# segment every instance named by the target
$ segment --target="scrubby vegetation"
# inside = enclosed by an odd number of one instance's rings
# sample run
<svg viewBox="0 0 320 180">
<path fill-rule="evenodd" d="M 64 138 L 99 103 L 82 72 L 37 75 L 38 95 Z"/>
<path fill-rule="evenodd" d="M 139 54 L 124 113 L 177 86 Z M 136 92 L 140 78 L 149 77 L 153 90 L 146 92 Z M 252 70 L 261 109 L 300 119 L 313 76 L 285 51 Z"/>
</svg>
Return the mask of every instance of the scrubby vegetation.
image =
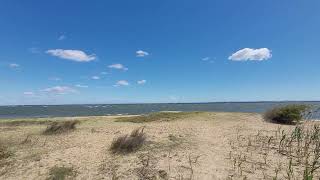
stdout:
<svg viewBox="0 0 320 180">
<path fill-rule="evenodd" d="M 11 154 L 9 150 L 8 151 L 7 147 L 5 147 L 0 141 L 0 161 L 4 159 L 6 159 L 11 156 Z"/>
<path fill-rule="evenodd" d="M 49 125 L 47 127 L 44 131 L 43 134 L 47 135 L 56 134 L 67 132 L 75 129 L 77 124 L 79 124 L 79 121 L 75 120 L 71 120 L 73 121 L 68 121 L 56 122 L 58 121 L 53 122 Z"/>
<path fill-rule="evenodd" d="M 236 140 L 230 142 L 232 150 L 229 154 L 229 158 L 233 167 L 234 173 L 230 176 L 246 179 L 250 179 L 249 177 L 254 174 L 260 174 L 265 179 L 271 179 L 275 180 L 280 179 L 292 179 L 290 180 L 301 179 L 305 180 L 320 179 L 320 124 L 311 124 L 302 126 L 300 125 L 289 131 L 285 131 L 280 127 L 276 130 L 272 132 L 264 131 L 258 131 L 257 135 L 243 136 L 238 132 Z"/>
<path fill-rule="evenodd" d="M 74 177 L 76 174 L 76 172 L 72 169 L 74 168 L 66 167 L 60 167 L 54 166 L 56 167 L 51 168 L 49 172 L 49 178 L 48 176 L 47 180 L 64 180 L 70 177 Z"/>
<path fill-rule="evenodd" d="M 310 107 L 306 105 L 285 105 L 287 106 L 280 107 L 276 107 L 272 109 L 267 111 L 264 115 L 264 119 L 267 121 L 283 124 L 295 124 L 299 123 L 307 112 Z"/>
<path fill-rule="evenodd" d="M 141 123 L 157 121 L 169 121 L 194 115 L 196 115 L 203 112 L 155 112 L 157 113 L 152 113 L 144 115 L 138 116 L 125 117 L 121 117 L 117 118 L 116 122 L 126 122 Z"/>
<path fill-rule="evenodd" d="M 136 128 L 138 129 L 134 129 L 130 134 L 131 135 L 123 135 L 118 137 L 114 139 L 111 145 L 110 150 L 114 153 L 129 153 L 134 151 L 138 149 L 144 144 L 146 139 L 146 135 L 144 132 L 144 128 Z"/>
</svg>

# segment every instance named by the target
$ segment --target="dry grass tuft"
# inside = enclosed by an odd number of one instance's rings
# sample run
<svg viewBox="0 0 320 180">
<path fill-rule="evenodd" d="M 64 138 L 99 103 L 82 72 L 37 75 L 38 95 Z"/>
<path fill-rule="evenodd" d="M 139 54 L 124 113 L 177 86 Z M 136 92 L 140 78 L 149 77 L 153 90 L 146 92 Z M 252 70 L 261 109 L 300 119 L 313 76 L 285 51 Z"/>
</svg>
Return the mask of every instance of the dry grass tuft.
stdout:
<svg viewBox="0 0 320 180">
<path fill-rule="evenodd" d="M 115 138 L 112 143 L 110 149 L 113 153 L 129 153 L 134 151 L 140 148 L 144 143 L 146 139 L 146 135 L 144 132 L 144 128 L 137 128 L 132 131 L 130 135 L 125 135 Z"/>
<path fill-rule="evenodd" d="M 77 174 L 76 173 L 73 169 L 74 168 L 68 167 L 59 167 L 55 166 L 50 169 L 49 174 L 50 176 L 46 179 L 49 180 L 64 180 L 70 178 L 68 177 L 73 177 Z"/>
<path fill-rule="evenodd" d="M 0 161 L 4 159 L 6 159 L 10 157 L 11 155 L 11 153 L 9 152 L 7 148 L 0 144 Z"/>
<path fill-rule="evenodd" d="M 70 131 L 75 129 L 77 124 L 81 123 L 80 122 L 76 120 L 71 120 L 73 121 L 69 121 L 55 122 L 51 123 L 45 130 L 43 133 L 43 134 L 47 135 L 58 134 Z"/>
<path fill-rule="evenodd" d="M 155 112 L 157 113 L 152 113 L 144 115 L 139 116 L 125 117 L 121 117 L 117 118 L 116 122 L 124 122 L 141 123 L 159 121 L 169 121 L 190 116 L 198 114 L 202 112 Z"/>
</svg>

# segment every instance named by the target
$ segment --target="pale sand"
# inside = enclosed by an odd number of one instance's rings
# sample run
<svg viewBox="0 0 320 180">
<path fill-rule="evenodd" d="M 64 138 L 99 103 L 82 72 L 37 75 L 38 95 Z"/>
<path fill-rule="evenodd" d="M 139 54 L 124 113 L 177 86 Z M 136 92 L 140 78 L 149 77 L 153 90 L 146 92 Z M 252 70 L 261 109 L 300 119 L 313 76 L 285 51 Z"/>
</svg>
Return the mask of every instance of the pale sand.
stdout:
<svg viewBox="0 0 320 180">
<path fill-rule="evenodd" d="M 240 131 L 243 136 L 253 135 L 260 131 L 273 133 L 280 125 L 264 122 L 260 114 L 242 113 L 210 113 L 204 113 L 172 121 L 141 123 L 114 122 L 116 116 L 71 118 L 66 119 L 78 119 L 82 121 L 75 131 L 63 134 L 47 136 L 41 134 L 47 125 L 0 126 L 0 134 L 1 140 L 9 144 L 14 154 L 9 159 L 9 164 L 0 168 L 0 179 L 47 179 L 50 167 L 59 166 L 71 167 L 77 172 L 74 179 L 112 179 L 112 175 L 121 179 L 139 179 L 138 174 L 142 168 L 142 164 L 150 156 L 149 166 L 142 171 L 144 172 L 158 175 L 167 173 L 170 179 L 187 179 L 193 172 L 193 179 L 229 179 L 234 173 L 232 162 L 229 158 L 231 149 L 229 141 L 235 141 Z M 148 141 L 141 149 L 136 152 L 124 155 L 114 155 L 108 149 L 113 139 L 120 135 L 130 133 L 134 128 L 145 126 Z M 262 179 L 261 171 L 249 173 L 248 179 Z M 291 129 L 295 126 L 281 125 L 282 129 Z M 272 173 L 273 169 L 264 171 Z M 189 164 L 189 156 L 193 162 Z M 25 143 L 21 143 L 28 137 Z M 235 175 L 232 179 L 238 179 Z"/>
</svg>

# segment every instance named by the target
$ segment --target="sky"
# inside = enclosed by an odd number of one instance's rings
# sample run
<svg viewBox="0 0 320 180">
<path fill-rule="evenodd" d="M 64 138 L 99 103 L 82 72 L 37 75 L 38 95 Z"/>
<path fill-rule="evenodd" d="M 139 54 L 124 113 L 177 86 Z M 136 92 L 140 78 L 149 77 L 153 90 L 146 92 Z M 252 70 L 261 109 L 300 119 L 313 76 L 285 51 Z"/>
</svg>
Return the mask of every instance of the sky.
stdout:
<svg viewBox="0 0 320 180">
<path fill-rule="evenodd" d="M 320 0 L 263 0 L 259 1 L 249 0 L 163 0 L 159 1 L 149 0 L 112 0 L 108 1 L 62 0 L 49 1 L 39 0 L 1 0 L 0 5 L 0 105 L 37 104 L 138 103 L 248 101 L 315 100 L 320 100 L 320 43 Z"/>
</svg>

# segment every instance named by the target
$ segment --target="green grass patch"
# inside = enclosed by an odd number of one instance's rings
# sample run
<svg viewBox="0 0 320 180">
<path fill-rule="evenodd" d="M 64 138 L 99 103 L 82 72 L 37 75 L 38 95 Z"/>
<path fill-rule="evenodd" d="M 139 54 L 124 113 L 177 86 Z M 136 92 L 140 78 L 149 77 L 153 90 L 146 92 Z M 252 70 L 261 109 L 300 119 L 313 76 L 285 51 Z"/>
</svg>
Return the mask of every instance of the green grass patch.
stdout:
<svg viewBox="0 0 320 180">
<path fill-rule="evenodd" d="M 152 113 L 144 115 L 139 116 L 123 117 L 118 117 L 116 120 L 116 122 L 124 122 L 141 123 L 158 121 L 170 121 L 182 118 L 184 118 L 192 116 L 197 115 L 204 112 L 155 112 L 157 113 Z"/>
</svg>

